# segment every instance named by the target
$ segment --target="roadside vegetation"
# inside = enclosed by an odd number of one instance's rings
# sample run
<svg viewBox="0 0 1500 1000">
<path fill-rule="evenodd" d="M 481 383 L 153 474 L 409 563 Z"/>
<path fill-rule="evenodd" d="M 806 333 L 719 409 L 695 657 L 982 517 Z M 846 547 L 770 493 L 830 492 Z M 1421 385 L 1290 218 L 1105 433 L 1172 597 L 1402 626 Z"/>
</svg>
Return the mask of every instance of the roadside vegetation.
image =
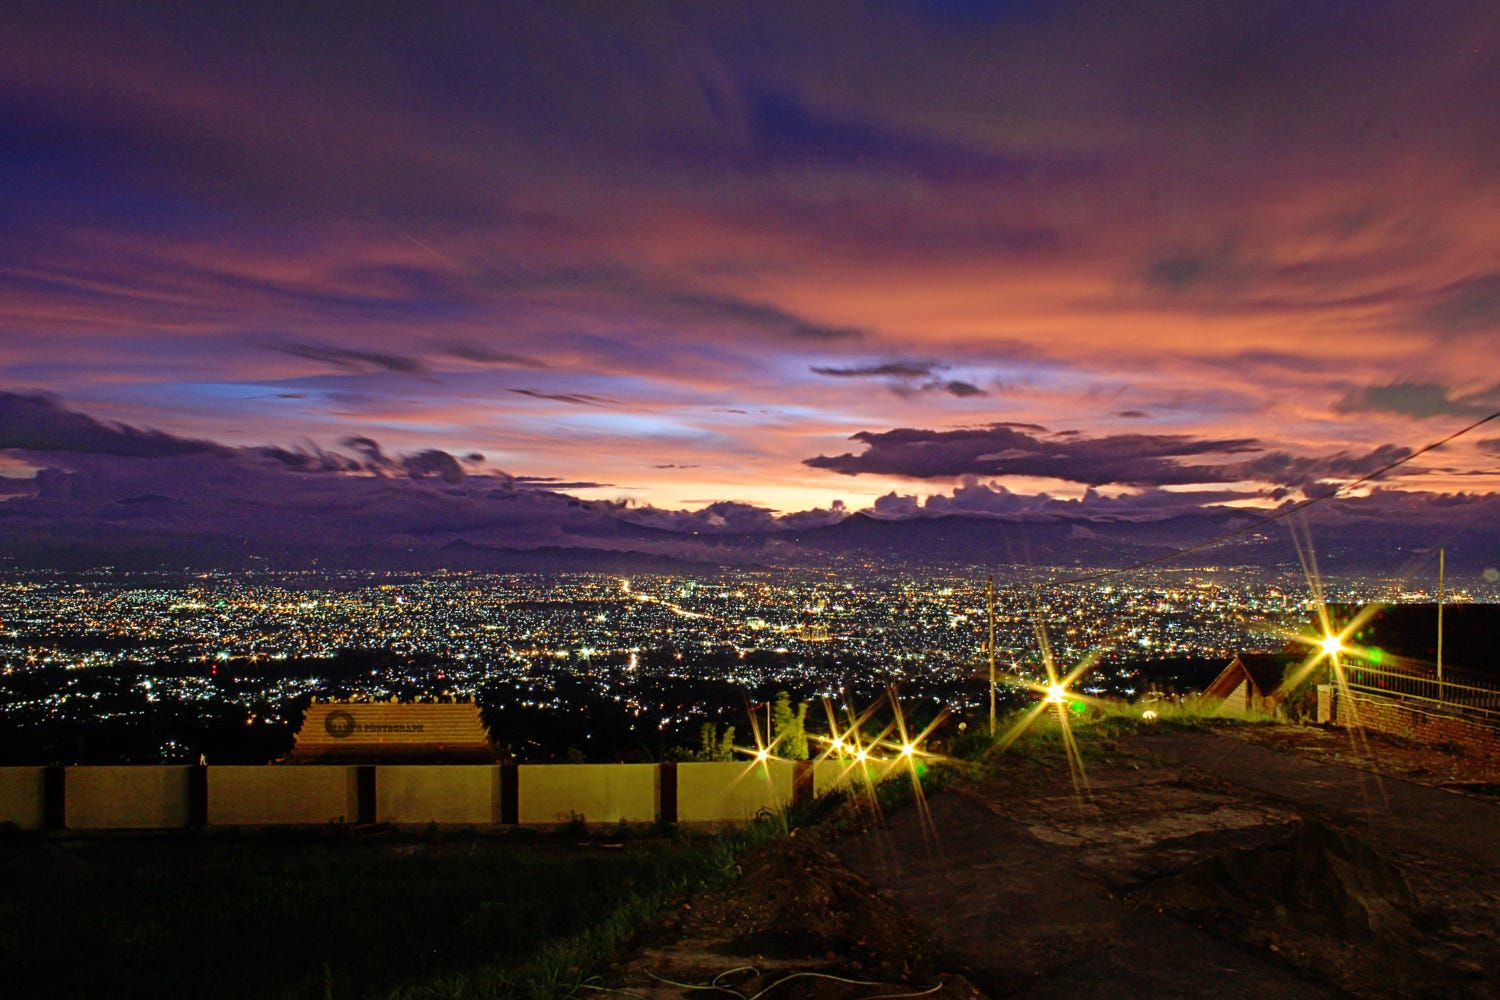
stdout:
<svg viewBox="0 0 1500 1000">
<path fill-rule="evenodd" d="M 13 833 L 0 839 L 0 866 L 8 886 L 0 896 L 0 960 L 7 996 L 68 997 L 552 997 L 566 994 L 653 916 L 665 897 L 734 879 L 741 853 L 785 829 L 778 817 L 742 830 L 713 834 L 663 832 L 578 839 L 568 830 L 557 834 L 490 836 L 465 834 L 336 836 L 322 833 L 55 839 Z"/>
<path fill-rule="evenodd" d="M 674 898 L 735 883 L 745 854 L 800 827 L 819 826 L 819 836 L 835 836 L 866 824 L 914 799 L 913 770 L 925 795 L 1011 759 L 1064 767 L 1069 741 L 1055 711 L 1041 711 L 1013 740 L 991 740 L 985 730 L 948 728 L 936 759 L 917 758 L 866 795 L 829 796 L 736 830 L 698 833 L 665 828 L 588 831 L 581 822 L 552 834 L 409 833 L 328 831 L 59 839 L 13 832 L 0 836 L 0 864 L 9 885 L 0 898 L 0 967 L 7 969 L 7 996 L 196 996 L 237 997 L 547 998 L 593 995 L 597 975 L 639 936 Z M 1116 739 L 1137 731 L 1224 726 L 1265 719 L 1223 719 L 1196 701 L 1093 705 L 1064 711 L 1072 744 L 1083 761 L 1114 755 Z M 802 750 L 804 707 L 772 705 L 779 745 Z M 733 732 L 705 726 L 699 751 L 707 759 L 732 754 Z M 1027 715 L 1020 710 L 1001 719 L 997 732 L 1006 737 Z M 871 738 L 885 726 L 878 720 L 868 721 Z"/>
</svg>

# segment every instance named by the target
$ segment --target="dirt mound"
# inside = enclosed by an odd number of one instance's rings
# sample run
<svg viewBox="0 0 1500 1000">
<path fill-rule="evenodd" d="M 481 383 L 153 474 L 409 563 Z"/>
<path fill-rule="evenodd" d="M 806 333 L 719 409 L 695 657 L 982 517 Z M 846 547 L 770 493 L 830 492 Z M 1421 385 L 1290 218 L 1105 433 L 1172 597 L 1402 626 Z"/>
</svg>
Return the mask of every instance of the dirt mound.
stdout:
<svg viewBox="0 0 1500 1000">
<path fill-rule="evenodd" d="M 912 929 L 890 902 L 875 893 L 869 883 L 848 869 L 836 855 L 821 847 L 793 838 L 772 850 L 762 851 L 745 864 L 741 885 L 750 891 L 765 890 L 758 902 L 747 909 L 749 927 L 730 942 L 742 950 L 788 957 L 836 955 L 862 967 L 907 976 L 921 960 Z"/>
<path fill-rule="evenodd" d="M 624 975 L 632 990 L 651 996 L 680 995 L 661 986 L 710 988 L 725 996 L 795 997 L 822 1000 L 941 987 L 932 995 L 947 998 L 983 997 L 965 979 L 945 970 L 943 958 L 924 936 L 864 879 L 847 868 L 841 859 L 814 840 L 795 835 L 764 846 L 741 861 L 742 875 L 731 890 L 715 892 L 680 905 L 662 923 L 658 931 L 672 940 L 643 952 Z"/>
<path fill-rule="evenodd" d="M 1454 949 L 1434 944 L 1434 933 L 1444 925 L 1440 916 L 1421 907 L 1400 870 L 1358 838 L 1314 820 L 1303 819 L 1287 839 L 1265 846 L 1229 850 L 1131 893 L 1130 902 L 1170 913 L 1220 937 L 1271 951 L 1312 975 L 1363 996 L 1447 996 L 1477 991 L 1472 969 Z"/>
</svg>

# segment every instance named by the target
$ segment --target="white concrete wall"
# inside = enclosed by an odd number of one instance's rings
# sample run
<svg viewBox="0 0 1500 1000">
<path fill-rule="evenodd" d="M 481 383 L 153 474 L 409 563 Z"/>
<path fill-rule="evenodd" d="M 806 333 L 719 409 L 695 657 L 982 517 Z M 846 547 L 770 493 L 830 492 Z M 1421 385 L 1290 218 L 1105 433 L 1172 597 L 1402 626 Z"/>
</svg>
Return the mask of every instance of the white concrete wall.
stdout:
<svg viewBox="0 0 1500 1000">
<path fill-rule="evenodd" d="M 487 825 L 499 822 L 499 767 L 492 765 L 390 765 L 376 767 L 376 821 L 404 824 L 458 824 Z"/>
<path fill-rule="evenodd" d="M 44 823 L 44 767 L 5 767 L 0 769 L 0 824 L 12 823 L 23 829 L 40 829 Z"/>
<path fill-rule="evenodd" d="M 658 812 L 657 766 L 652 764 L 549 764 L 545 765 L 521 765 L 518 769 L 519 823 L 524 824 L 567 823 L 575 815 L 581 815 L 587 823 L 654 822 Z"/>
<path fill-rule="evenodd" d="M 790 804 L 793 794 L 794 764 L 787 760 L 772 760 L 767 762 L 718 762 L 684 763 L 677 765 L 679 822 L 713 822 L 750 820 L 763 810 L 778 811 Z"/>
<path fill-rule="evenodd" d="M 66 824 L 69 829 L 154 829 L 187 827 L 189 815 L 189 766 L 85 766 L 68 768 L 66 772 Z"/>
<path fill-rule="evenodd" d="M 357 814 L 357 793 L 354 767 L 332 765 L 272 765 L 268 766 L 211 766 L 208 770 L 208 824 L 221 826 L 299 825 L 355 822 Z"/>
</svg>

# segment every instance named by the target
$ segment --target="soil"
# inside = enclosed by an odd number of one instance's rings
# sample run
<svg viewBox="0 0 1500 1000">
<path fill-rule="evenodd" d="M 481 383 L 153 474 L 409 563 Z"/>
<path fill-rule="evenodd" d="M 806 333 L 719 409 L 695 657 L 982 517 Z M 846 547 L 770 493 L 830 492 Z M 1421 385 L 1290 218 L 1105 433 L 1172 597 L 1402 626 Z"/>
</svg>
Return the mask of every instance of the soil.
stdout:
<svg viewBox="0 0 1500 1000">
<path fill-rule="evenodd" d="M 742 861 L 742 875 L 734 887 L 675 904 L 639 952 L 609 975 L 610 986 L 638 997 L 661 998 L 695 995 L 827 1000 L 922 993 L 949 998 L 980 998 L 987 996 L 952 970 L 929 938 L 868 882 L 849 869 L 818 837 L 798 830 L 790 838 L 760 847 Z"/>
<path fill-rule="evenodd" d="M 890 995 L 1096 997 L 1481 997 L 1500 976 L 1500 808 L 1495 802 L 1391 776 L 1394 771 L 1450 785 L 1455 773 L 1443 751 L 1376 745 L 1385 775 L 1342 765 L 1348 734 L 1259 726 L 1231 732 L 1162 732 L 1093 742 L 1084 789 L 1074 787 L 1065 760 L 1040 752 L 1004 755 L 975 776 L 836 838 L 822 828 L 768 846 L 747 861 L 737 888 L 680 903 L 647 946 L 608 976 L 608 985 L 643 996 L 873 997 Z"/>
<path fill-rule="evenodd" d="M 1227 730 L 1225 734 L 1276 749 L 1297 752 L 1333 763 L 1338 763 L 1435 787 L 1440 787 L 1495 800 L 1500 798 L 1500 759 L 1466 751 L 1461 745 L 1431 746 L 1372 730 L 1355 733 L 1340 727 L 1313 725 L 1256 725 Z"/>
</svg>

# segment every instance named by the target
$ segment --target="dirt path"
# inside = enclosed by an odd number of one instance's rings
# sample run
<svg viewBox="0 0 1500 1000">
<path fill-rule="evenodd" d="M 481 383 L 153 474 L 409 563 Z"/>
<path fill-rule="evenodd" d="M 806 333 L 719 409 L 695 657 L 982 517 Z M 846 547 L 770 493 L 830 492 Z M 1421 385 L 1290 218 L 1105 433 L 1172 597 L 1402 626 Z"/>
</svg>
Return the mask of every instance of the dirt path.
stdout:
<svg viewBox="0 0 1500 1000">
<path fill-rule="evenodd" d="M 893 817 L 888 830 L 853 838 L 843 845 L 842 856 L 951 950 L 973 980 L 996 996 L 1145 997 L 1217 995 L 1224 998 L 1337 996 L 1335 992 L 1266 957 L 1233 945 L 1164 914 L 1129 904 L 1127 889 L 1160 873 L 1162 865 L 1181 867 L 1210 847 L 1253 842 L 1268 830 L 1284 832 L 1294 818 L 1287 813 L 1189 789 L 1127 769 L 1094 778 L 1094 808 L 1081 809 L 1070 792 L 1047 794 L 1034 786 L 1018 796 L 1003 778 L 936 796 L 931 803 L 936 849 L 909 812 Z"/>
<path fill-rule="evenodd" d="M 996 996 L 1191 996 L 1484 996 L 1500 970 L 1496 917 L 1500 899 L 1500 809 L 1490 802 L 1328 763 L 1207 731 L 1127 738 L 1089 765 L 1089 796 L 1075 795 L 1060 761 L 1004 760 L 990 776 L 932 799 L 930 829 L 910 810 L 891 817 L 887 829 L 849 839 L 839 850 L 845 860 L 951 952 L 969 978 Z"/>
<path fill-rule="evenodd" d="M 1485 997 L 1500 978 L 1500 808 L 1493 802 L 1371 773 L 1236 737 L 1201 731 L 1096 739 L 1090 747 L 1087 795 L 1077 794 L 1064 761 L 1045 750 L 1003 755 L 978 778 L 958 782 L 929 800 L 930 813 L 905 805 L 859 834 L 782 842 L 751 861 L 734 892 L 697 901 L 611 978 L 644 997 L 697 996 L 720 970 L 753 964 L 734 987 L 741 996 L 847 998 L 938 988 L 932 996 L 1309 998 L 1316 997 Z M 801 970 L 865 979 L 862 987 L 809 978 L 776 985 Z"/>
<path fill-rule="evenodd" d="M 1472 943 L 1470 959 L 1487 968 L 1492 976 L 1500 972 L 1500 952 L 1495 943 L 1500 936 L 1500 803 L 1277 749 L 1231 736 L 1195 733 L 1154 735 L 1139 742 L 1149 752 L 1308 813 L 1318 814 L 1357 834 L 1400 869 L 1422 905 L 1442 912 L 1449 925 L 1450 937 Z"/>
</svg>

